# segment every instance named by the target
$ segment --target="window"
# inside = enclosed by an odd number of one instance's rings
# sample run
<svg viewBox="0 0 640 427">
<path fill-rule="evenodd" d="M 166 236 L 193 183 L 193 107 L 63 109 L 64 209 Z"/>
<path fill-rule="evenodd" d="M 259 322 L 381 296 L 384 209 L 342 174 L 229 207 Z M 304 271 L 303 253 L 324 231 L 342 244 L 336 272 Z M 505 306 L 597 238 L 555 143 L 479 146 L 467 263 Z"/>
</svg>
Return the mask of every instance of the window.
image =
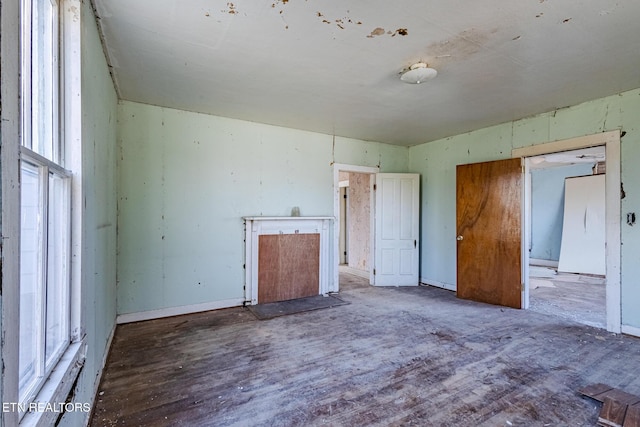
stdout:
<svg viewBox="0 0 640 427">
<path fill-rule="evenodd" d="M 57 0 L 22 0 L 22 79 L 21 83 L 22 115 L 22 141 L 20 175 L 21 179 L 20 272 L 19 365 L 19 402 L 26 405 L 33 400 L 70 344 L 70 248 L 71 242 L 70 187 L 71 173 L 63 168 L 64 153 L 62 147 L 60 106 L 61 102 L 60 65 L 59 6 Z"/>
<path fill-rule="evenodd" d="M 60 102 L 59 55 L 60 51 L 59 34 L 59 21 L 58 5 L 56 0 L 23 0 L 23 21 L 22 25 L 23 55 L 22 67 L 23 133 L 22 145 L 59 165 L 62 161 L 59 128 L 60 119 L 59 108 Z"/>
<path fill-rule="evenodd" d="M 69 266 L 70 232 L 69 175 L 63 170 L 51 165 L 44 165 L 32 159 L 29 153 L 23 153 L 21 164 L 21 255 L 20 278 L 20 335 L 19 358 L 19 397 L 21 403 L 26 403 L 33 398 L 69 344 L 69 316 Z"/>
</svg>

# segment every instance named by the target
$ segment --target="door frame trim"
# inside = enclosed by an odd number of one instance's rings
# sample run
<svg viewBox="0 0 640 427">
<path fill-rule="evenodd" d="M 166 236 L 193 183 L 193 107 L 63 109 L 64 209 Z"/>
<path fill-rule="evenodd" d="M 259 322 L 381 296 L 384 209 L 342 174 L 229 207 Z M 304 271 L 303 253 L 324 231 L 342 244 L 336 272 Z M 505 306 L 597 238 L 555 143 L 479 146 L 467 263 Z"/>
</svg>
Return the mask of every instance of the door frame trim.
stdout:
<svg viewBox="0 0 640 427">
<path fill-rule="evenodd" d="M 374 205 L 375 201 L 373 191 L 373 186 L 375 183 L 375 175 L 380 172 L 380 167 L 363 166 L 337 163 L 333 163 L 333 184 L 334 206 L 334 223 L 332 261 L 334 267 L 333 278 L 329 286 L 329 292 L 339 292 L 339 261 L 340 263 L 339 248 L 340 216 L 340 198 L 339 175 L 339 171 L 369 174 L 374 176 L 370 180 L 370 189 L 371 193 L 370 202 L 370 252 L 369 257 L 371 262 L 374 239 Z M 369 261 L 369 278 L 370 284 L 374 284 L 375 279 L 373 273 L 372 263 Z"/>
<path fill-rule="evenodd" d="M 534 156 L 597 146 L 605 146 L 606 214 L 605 220 L 606 226 L 606 328 L 608 332 L 621 333 L 621 212 L 621 162 L 620 143 L 621 133 L 619 129 L 607 132 L 535 145 L 512 150 L 512 158 L 523 158 L 524 185 L 522 202 L 524 219 L 522 233 L 522 260 L 523 276 L 525 285 L 523 306 L 528 307 L 529 282 L 528 277 L 529 262 L 528 241 L 531 232 L 530 213 L 528 209 L 531 193 L 531 181 L 526 177 L 530 176 L 526 159 Z"/>
</svg>

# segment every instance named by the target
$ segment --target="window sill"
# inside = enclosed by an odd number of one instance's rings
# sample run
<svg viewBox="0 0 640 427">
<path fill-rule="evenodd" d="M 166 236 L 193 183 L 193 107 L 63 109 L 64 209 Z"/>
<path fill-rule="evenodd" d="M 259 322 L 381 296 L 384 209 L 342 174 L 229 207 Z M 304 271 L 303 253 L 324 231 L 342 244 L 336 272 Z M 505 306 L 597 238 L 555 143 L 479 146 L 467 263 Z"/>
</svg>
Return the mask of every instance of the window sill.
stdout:
<svg viewBox="0 0 640 427">
<path fill-rule="evenodd" d="M 24 427 L 53 425 L 58 418 L 65 410 L 65 403 L 71 389 L 85 361 L 86 346 L 83 340 L 82 342 L 72 343 L 63 355 L 31 405 L 34 410 L 27 412 L 24 416 L 20 423 L 20 427 Z"/>
</svg>

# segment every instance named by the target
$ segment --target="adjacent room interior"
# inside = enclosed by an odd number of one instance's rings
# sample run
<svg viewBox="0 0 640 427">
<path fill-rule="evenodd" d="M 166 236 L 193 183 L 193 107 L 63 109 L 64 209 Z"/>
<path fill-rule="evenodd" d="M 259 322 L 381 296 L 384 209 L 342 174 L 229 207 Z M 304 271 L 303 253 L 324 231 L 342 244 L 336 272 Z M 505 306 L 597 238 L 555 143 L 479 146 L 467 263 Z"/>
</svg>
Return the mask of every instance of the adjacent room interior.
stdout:
<svg viewBox="0 0 640 427">
<path fill-rule="evenodd" d="M 371 246 L 372 242 L 372 220 L 373 210 L 372 205 L 373 175 L 365 173 L 340 171 L 340 202 L 339 233 L 340 250 L 339 271 L 362 277 L 368 280 L 372 272 Z"/>
<path fill-rule="evenodd" d="M 606 328 L 606 255 L 605 214 L 606 208 L 604 179 L 606 159 L 604 146 L 600 146 L 529 158 L 531 181 L 531 208 L 529 213 L 531 220 L 529 256 L 529 308 L 537 312 L 565 317 L 581 323 L 602 328 Z"/>
<path fill-rule="evenodd" d="M 25 0 L 0 2 L 1 330 L 1 426 L 203 425 L 591 425 L 602 422 L 630 425 L 640 419 L 640 385 L 640 230 L 635 219 L 640 206 L 640 81 L 639 77 L 640 1 L 410 2 L 325 3 L 289 0 L 262 2 L 139 0 Z M 603 396 L 605 388 L 629 393 Z"/>
</svg>

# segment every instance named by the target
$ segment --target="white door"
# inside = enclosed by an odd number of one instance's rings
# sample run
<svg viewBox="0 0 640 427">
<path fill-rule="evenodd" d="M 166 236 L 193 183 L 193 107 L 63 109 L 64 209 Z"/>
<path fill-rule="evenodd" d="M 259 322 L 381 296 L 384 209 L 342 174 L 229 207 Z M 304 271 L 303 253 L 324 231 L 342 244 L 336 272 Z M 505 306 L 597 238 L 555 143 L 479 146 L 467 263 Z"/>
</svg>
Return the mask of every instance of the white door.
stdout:
<svg viewBox="0 0 640 427">
<path fill-rule="evenodd" d="M 376 177 L 375 192 L 375 231 L 374 254 L 374 284 L 378 286 L 417 286 L 419 282 L 418 272 L 419 268 L 419 187 L 420 181 L 419 174 L 400 174 L 378 173 Z"/>
</svg>

